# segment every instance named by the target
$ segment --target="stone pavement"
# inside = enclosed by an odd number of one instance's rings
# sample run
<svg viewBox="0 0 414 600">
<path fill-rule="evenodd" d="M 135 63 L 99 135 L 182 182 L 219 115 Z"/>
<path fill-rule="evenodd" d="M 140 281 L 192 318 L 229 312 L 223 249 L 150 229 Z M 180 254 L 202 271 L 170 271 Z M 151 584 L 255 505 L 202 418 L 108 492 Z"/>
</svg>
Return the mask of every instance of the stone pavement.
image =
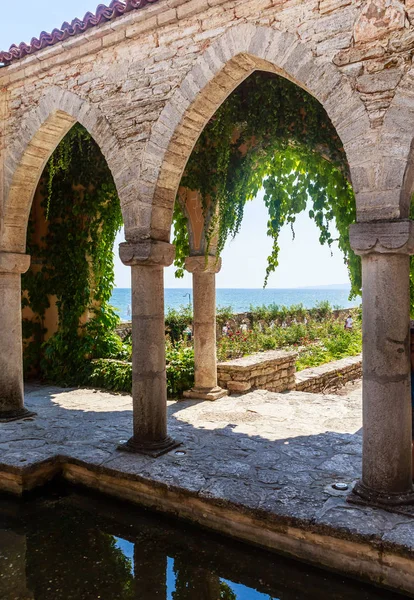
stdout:
<svg viewBox="0 0 414 600">
<path fill-rule="evenodd" d="M 347 504 L 345 493 L 333 490 L 330 484 L 339 481 L 352 485 L 361 473 L 361 387 L 358 382 L 344 387 L 339 395 L 319 395 L 296 392 L 278 394 L 260 390 L 241 396 L 224 398 L 215 402 L 187 401 L 169 402 L 169 433 L 183 444 L 181 448 L 157 459 L 120 452 L 115 449 L 120 440 L 126 440 L 132 432 L 131 396 L 86 389 L 65 389 L 32 385 L 26 389 L 26 406 L 39 414 L 32 420 L 0 425 L 0 489 L 4 473 L 21 473 L 48 459 L 90 468 L 98 482 L 107 473 L 121 477 L 132 478 L 164 490 L 177 491 L 190 497 L 228 507 L 287 525 L 352 540 L 360 540 L 395 552 L 412 560 L 414 548 L 414 519 L 407 515 Z"/>
</svg>

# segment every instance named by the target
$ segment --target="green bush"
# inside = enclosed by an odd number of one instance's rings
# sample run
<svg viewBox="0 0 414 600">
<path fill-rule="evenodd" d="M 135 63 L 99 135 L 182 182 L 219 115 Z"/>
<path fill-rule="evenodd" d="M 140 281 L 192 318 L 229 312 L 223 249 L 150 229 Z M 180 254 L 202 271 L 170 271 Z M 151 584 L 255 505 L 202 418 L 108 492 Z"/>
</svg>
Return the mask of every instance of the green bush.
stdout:
<svg viewBox="0 0 414 600">
<path fill-rule="evenodd" d="M 217 331 L 221 332 L 223 327 L 228 320 L 234 317 L 234 312 L 232 307 L 230 306 L 219 306 L 216 310 L 216 321 Z"/>
<path fill-rule="evenodd" d="M 322 303 L 314 309 L 307 311 L 305 320 L 303 307 L 299 305 L 288 308 L 273 305 L 269 308 L 262 307 L 255 313 L 255 317 L 272 317 L 270 326 L 266 327 L 254 325 L 251 331 L 232 331 L 230 335 L 221 337 L 217 342 L 217 356 L 220 361 L 232 359 L 259 352 L 281 348 L 298 350 L 297 370 L 322 364 L 348 356 L 359 354 L 362 349 L 362 336 L 360 312 L 354 310 L 354 327 L 352 331 L 345 331 L 343 320 L 334 320 L 329 304 Z M 130 334 L 122 341 L 118 338 L 114 339 L 113 333 L 96 332 L 96 337 L 91 330 L 83 345 L 80 337 L 71 345 L 59 336 L 54 336 L 49 344 L 54 344 L 49 358 L 52 365 L 56 355 L 72 353 L 77 359 L 79 366 L 75 382 L 69 372 L 62 372 L 61 361 L 57 362 L 61 382 L 68 384 L 90 385 L 116 391 L 131 392 L 132 384 L 132 347 Z M 182 339 L 182 331 L 187 325 L 191 313 L 187 307 L 169 312 L 169 333 L 166 337 L 166 364 L 168 397 L 180 398 L 184 390 L 189 389 L 194 386 L 194 351 L 192 344 Z M 224 323 L 231 317 L 231 308 L 225 307 L 219 310 Z M 285 319 L 293 318 L 296 322 L 286 325 Z M 279 326 L 274 323 L 282 318 L 285 325 Z M 45 346 L 45 354 L 47 358 L 49 348 Z M 83 352 L 84 359 L 78 361 Z M 173 336 L 179 339 L 173 340 Z"/>
<path fill-rule="evenodd" d="M 122 391 L 131 393 L 132 389 L 132 363 L 120 360 L 108 359 L 97 359 L 88 362 L 82 379 L 82 383 L 88 385 L 118 392 Z M 184 342 L 180 342 L 174 345 L 169 341 L 166 342 L 166 350 L 167 392 L 169 398 L 179 398 L 186 389 L 190 389 L 194 384 L 194 349 L 190 346 L 186 346 Z"/>
<path fill-rule="evenodd" d="M 182 337 L 183 332 L 189 324 L 191 324 L 193 319 L 192 308 L 189 306 L 182 306 L 178 309 L 169 308 L 166 315 L 165 320 L 166 333 L 168 334 L 173 342 L 178 342 Z"/>
<path fill-rule="evenodd" d="M 194 383 L 194 349 L 183 341 L 174 344 L 168 341 L 166 342 L 166 359 L 167 381 L 167 392 L 168 396 L 174 398 L 181 397 L 184 391 L 193 387 Z"/>
<path fill-rule="evenodd" d="M 85 383 L 92 386 L 105 389 L 119 392 L 121 391 L 131 393 L 132 389 L 132 363 L 123 361 L 108 359 L 97 359 L 90 362 L 89 368 L 85 378 Z"/>
</svg>

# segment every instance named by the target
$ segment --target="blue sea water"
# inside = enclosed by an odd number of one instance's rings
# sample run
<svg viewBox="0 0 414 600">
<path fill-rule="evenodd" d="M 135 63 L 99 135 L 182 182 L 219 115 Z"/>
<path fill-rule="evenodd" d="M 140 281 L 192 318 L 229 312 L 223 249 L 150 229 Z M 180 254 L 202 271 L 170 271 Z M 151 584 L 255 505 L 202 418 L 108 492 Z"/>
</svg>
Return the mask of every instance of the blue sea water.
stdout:
<svg viewBox="0 0 414 600">
<path fill-rule="evenodd" d="M 218 307 L 226 307 L 231 306 L 235 313 L 246 312 L 252 306 L 275 304 L 289 306 L 302 303 L 305 308 L 311 308 L 321 301 L 328 301 L 332 307 L 347 308 L 361 304 L 359 299 L 348 301 L 349 289 L 264 289 L 225 289 L 221 288 L 216 290 L 216 302 Z M 192 290 L 185 288 L 165 288 L 165 310 L 172 308 L 178 309 L 180 306 L 187 305 L 192 301 Z M 131 292 L 130 288 L 114 288 L 111 303 L 117 309 L 122 320 L 130 320 Z"/>
</svg>

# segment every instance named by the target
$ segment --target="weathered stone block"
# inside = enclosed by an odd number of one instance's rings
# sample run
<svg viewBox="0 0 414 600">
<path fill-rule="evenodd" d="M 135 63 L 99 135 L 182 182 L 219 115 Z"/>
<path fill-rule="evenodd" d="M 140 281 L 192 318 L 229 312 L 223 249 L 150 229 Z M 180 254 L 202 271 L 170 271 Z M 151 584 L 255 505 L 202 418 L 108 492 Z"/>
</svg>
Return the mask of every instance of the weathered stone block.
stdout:
<svg viewBox="0 0 414 600">
<path fill-rule="evenodd" d="M 404 28 L 405 20 L 405 12 L 403 3 L 397 0 L 368 0 L 365 5 L 355 25 L 354 32 L 354 37 L 356 42 L 367 42 L 378 39 L 388 34 L 392 31 Z"/>
<path fill-rule="evenodd" d="M 249 382 L 234 381 L 232 380 L 227 382 L 227 389 L 231 392 L 237 392 L 241 393 L 250 391 L 252 386 Z"/>
</svg>

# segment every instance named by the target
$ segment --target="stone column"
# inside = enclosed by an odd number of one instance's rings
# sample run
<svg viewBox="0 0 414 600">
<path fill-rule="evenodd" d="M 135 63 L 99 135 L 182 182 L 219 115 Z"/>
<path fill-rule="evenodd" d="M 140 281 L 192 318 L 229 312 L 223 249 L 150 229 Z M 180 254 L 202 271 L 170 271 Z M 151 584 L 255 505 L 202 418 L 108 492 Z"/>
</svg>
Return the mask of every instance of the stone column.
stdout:
<svg viewBox="0 0 414 600">
<path fill-rule="evenodd" d="M 362 257 L 363 352 L 363 463 L 362 478 L 353 489 L 353 494 L 367 502 L 392 505 L 414 502 L 412 485 L 411 446 L 411 412 L 409 334 L 410 305 L 409 290 L 409 255 L 414 253 L 414 223 L 409 221 L 362 223 L 350 226 L 350 238 L 352 249 Z"/>
<path fill-rule="evenodd" d="M 169 243 L 149 240 L 141 243 L 120 243 L 120 257 L 124 264 L 132 267 L 132 385 L 133 407 L 133 436 L 127 443 L 120 446 L 121 449 L 157 457 L 180 445 L 167 435 L 167 398 L 165 352 L 165 331 L 163 269 L 173 263 L 175 248 Z"/>
<path fill-rule="evenodd" d="M 26 574 L 27 544 L 26 535 L 6 530 L 0 530 L 0 598 L 13 598 L 13 600 L 29 600 L 35 597 L 28 588 L 28 584 Z"/>
<path fill-rule="evenodd" d="M 135 596 L 136 600 L 167 600 L 167 556 L 162 547 L 158 548 L 156 542 L 151 542 L 148 538 L 134 544 L 134 580 Z"/>
<path fill-rule="evenodd" d="M 174 571 L 176 575 L 176 591 L 178 600 L 218 600 L 225 597 L 221 592 L 226 592 L 221 588 L 219 576 L 211 571 L 193 565 L 189 559 L 181 556 L 174 559 Z M 226 583 L 222 585 L 226 588 Z"/>
<path fill-rule="evenodd" d="M 185 269 L 193 274 L 193 322 L 195 369 L 195 384 L 193 389 L 184 392 L 184 397 L 207 400 L 216 400 L 227 395 L 228 391 L 218 387 L 217 382 L 216 326 L 216 309 L 215 274 L 221 269 L 221 260 L 213 256 L 206 257 L 202 256 L 193 256 L 186 258 Z"/>
<path fill-rule="evenodd" d="M 35 413 L 31 412 L 24 408 L 23 366 L 22 351 L 22 323 L 21 300 L 21 274 L 29 269 L 30 261 L 29 255 L 0 252 L 0 330 L 1 334 L 0 341 L 0 422 L 6 422 L 34 416 Z"/>
</svg>

